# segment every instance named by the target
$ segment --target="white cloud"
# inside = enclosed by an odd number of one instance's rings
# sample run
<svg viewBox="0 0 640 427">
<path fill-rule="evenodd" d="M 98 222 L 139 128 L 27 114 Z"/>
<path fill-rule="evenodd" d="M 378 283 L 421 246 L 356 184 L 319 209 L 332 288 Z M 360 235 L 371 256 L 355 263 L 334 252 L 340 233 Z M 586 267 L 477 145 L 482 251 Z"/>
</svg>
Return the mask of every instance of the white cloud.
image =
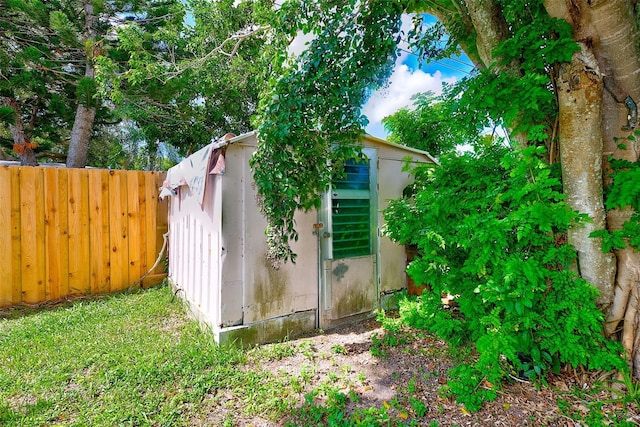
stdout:
<svg viewBox="0 0 640 427">
<path fill-rule="evenodd" d="M 403 107 L 408 107 L 412 105 L 411 97 L 415 94 L 430 91 L 437 95 L 442 92 L 442 84 L 445 82 L 450 84 L 456 81 L 455 77 L 444 78 L 438 70 L 433 75 L 420 70 L 414 70 L 403 63 L 408 55 L 409 46 L 404 40 L 398 45 L 403 50 L 401 55 L 397 58 L 394 71 L 390 78 L 388 86 L 373 93 L 369 100 L 363 108 L 363 114 L 367 116 L 370 122 L 366 129 L 369 134 L 386 139 L 387 133 L 381 123 L 382 119 L 392 114 Z M 407 34 L 413 27 L 412 14 L 403 14 L 401 29 L 405 39 Z"/>
<path fill-rule="evenodd" d="M 412 105 L 411 97 L 415 94 L 430 91 L 437 95 L 442 92 L 442 84 L 445 82 L 450 84 L 456 81 L 455 77 L 446 78 L 438 71 L 433 74 L 426 73 L 420 70 L 411 70 L 407 65 L 401 64 L 403 58 L 400 57 L 387 87 L 375 92 L 363 108 L 363 114 L 367 116 L 370 122 L 366 129 L 367 132 L 378 137 L 385 138 L 386 134 L 381 123 L 382 119 L 392 114 L 402 108 Z"/>
</svg>

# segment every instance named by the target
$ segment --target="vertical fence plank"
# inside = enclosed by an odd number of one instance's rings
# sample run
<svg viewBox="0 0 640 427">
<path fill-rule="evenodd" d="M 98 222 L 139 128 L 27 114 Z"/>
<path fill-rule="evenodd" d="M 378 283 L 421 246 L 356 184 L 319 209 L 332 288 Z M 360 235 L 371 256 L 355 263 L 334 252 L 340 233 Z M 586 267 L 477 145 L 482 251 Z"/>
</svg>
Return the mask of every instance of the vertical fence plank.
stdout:
<svg viewBox="0 0 640 427">
<path fill-rule="evenodd" d="M 89 173 L 89 218 L 90 240 L 91 289 L 94 294 L 108 292 L 111 288 L 110 283 L 111 279 L 110 274 L 110 263 L 109 216 L 109 173 L 105 170 L 96 170 Z"/>
<path fill-rule="evenodd" d="M 147 250 L 147 263 L 150 269 L 155 262 L 157 258 L 159 250 L 157 246 L 157 241 L 155 236 L 157 228 L 156 229 L 157 219 L 157 177 L 155 173 L 149 173 L 145 182 L 146 190 L 145 195 L 147 207 L 146 223 L 145 226 L 147 232 L 148 238 L 146 242 Z M 158 267 L 152 272 L 154 273 L 159 272 Z"/>
<path fill-rule="evenodd" d="M 59 227 L 58 232 L 61 239 L 61 244 L 59 249 L 60 253 L 60 279 L 58 286 L 59 294 L 58 298 L 64 297 L 68 295 L 69 281 L 69 255 L 70 257 L 69 247 L 68 210 L 69 212 L 68 197 L 68 169 L 59 169 L 58 193 L 59 207 Z"/>
<path fill-rule="evenodd" d="M 148 210 L 146 190 L 146 182 L 149 178 L 149 173 L 140 172 L 138 182 L 138 192 L 139 214 L 140 216 L 138 221 L 139 233 L 139 249 L 140 268 L 139 272 L 140 276 L 145 275 L 152 264 L 148 264 L 147 240 L 152 237 L 155 241 L 155 235 L 147 236 L 146 225 L 146 216 L 150 214 Z"/>
<path fill-rule="evenodd" d="M 117 291 L 125 289 L 129 286 L 128 279 L 128 245 L 127 240 L 128 236 L 127 205 L 127 176 L 126 172 L 120 171 L 109 171 L 109 178 L 110 206 L 110 233 L 109 238 L 111 250 L 110 275 L 111 279 L 111 291 Z"/>
<path fill-rule="evenodd" d="M 157 173 L 154 180 L 155 184 L 153 189 L 155 190 L 152 194 L 152 199 L 155 209 L 157 217 L 156 222 L 156 228 L 154 232 L 156 239 L 156 247 L 155 254 L 156 258 L 161 249 L 164 242 L 163 234 L 168 230 L 168 197 L 163 200 L 159 200 L 159 188 L 162 184 L 167 173 Z M 166 266 L 163 261 L 156 269 L 156 273 L 166 273 Z"/>
<path fill-rule="evenodd" d="M 13 304 L 13 287 L 12 244 L 7 244 L 7 240 L 5 237 L 5 243 L 0 245 L 0 307 Z M 0 236 L 12 236 L 12 222 L 11 171 L 6 167 L 0 167 Z"/>
<path fill-rule="evenodd" d="M 44 199 L 43 212 L 44 216 L 45 234 L 44 244 L 45 250 L 45 287 L 48 298 L 54 299 L 59 298 L 59 286 L 60 264 L 59 253 L 55 248 L 59 248 L 61 243 L 57 231 L 57 226 L 59 222 L 59 202 L 56 187 L 58 179 L 58 170 L 51 168 L 47 168 L 42 170 L 44 182 L 43 195 Z"/>
<path fill-rule="evenodd" d="M 127 173 L 127 224 L 128 246 L 128 272 L 129 282 L 133 283 L 141 277 L 140 269 L 141 265 L 141 252 L 140 248 L 141 244 L 140 231 L 141 212 L 140 201 L 139 186 L 141 173 L 132 171 Z"/>
<path fill-rule="evenodd" d="M 23 301 L 29 303 L 35 303 L 47 300 L 48 296 L 46 293 L 45 278 L 44 239 L 43 179 L 43 174 L 41 168 L 31 167 L 21 167 L 20 182 L 21 249 L 22 259 L 22 283 Z"/>
<path fill-rule="evenodd" d="M 56 300 L 67 295 L 68 285 L 68 264 L 69 260 L 68 233 L 68 219 L 67 214 L 68 210 L 67 195 L 67 173 L 66 169 L 50 168 L 42 169 L 44 181 L 44 223 L 45 239 L 44 243 L 45 253 L 46 288 L 48 299 Z"/>
<path fill-rule="evenodd" d="M 91 267 L 94 261 L 91 257 L 90 244 L 90 237 L 91 233 L 89 227 L 90 216 L 89 179 L 89 171 L 84 169 L 68 169 L 68 216 L 69 238 L 68 242 L 69 252 L 69 277 L 67 294 L 92 294 Z M 90 173 L 99 173 L 97 170 Z"/>
<path fill-rule="evenodd" d="M 11 253 L 12 275 L 13 282 L 12 285 L 12 299 L 14 305 L 23 302 L 22 281 L 22 260 L 21 237 L 21 224 L 20 181 L 20 168 L 11 168 Z"/>
</svg>

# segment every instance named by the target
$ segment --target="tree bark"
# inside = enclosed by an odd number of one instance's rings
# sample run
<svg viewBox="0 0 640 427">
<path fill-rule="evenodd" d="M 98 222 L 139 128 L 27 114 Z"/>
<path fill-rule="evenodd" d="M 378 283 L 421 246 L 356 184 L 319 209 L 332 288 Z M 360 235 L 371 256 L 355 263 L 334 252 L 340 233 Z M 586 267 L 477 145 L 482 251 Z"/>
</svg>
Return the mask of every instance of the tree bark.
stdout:
<svg viewBox="0 0 640 427">
<path fill-rule="evenodd" d="M 507 28 L 507 24 L 502 14 L 501 7 L 492 0 L 465 0 L 469 15 L 472 22 L 477 31 L 476 36 L 476 43 L 478 54 L 486 67 L 492 66 L 496 59 L 493 55 L 493 50 L 500 42 L 504 41 L 508 33 Z"/>
<path fill-rule="evenodd" d="M 627 96 L 631 96 L 636 103 L 640 103 L 640 37 L 633 7 L 635 2 L 624 0 L 616 1 L 594 1 L 589 5 L 592 18 L 592 25 L 598 36 L 594 41 L 594 49 L 605 75 L 607 89 L 603 94 L 603 108 L 606 113 L 603 117 L 603 128 L 605 163 L 609 156 L 633 162 L 638 162 L 640 151 L 640 142 L 626 140 L 633 130 L 622 130 L 627 123 L 628 108 L 622 103 Z M 621 341 L 624 346 L 636 377 L 640 377 L 640 353 L 638 349 L 638 297 L 640 293 L 640 253 L 629 247 L 615 251 L 617 259 L 617 273 L 612 303 L 608 312 L 605 333 L 609 336 L 614 336 L 622 323 Z M 619 230 L 635 211 L 628 208 L 610 210 L 607 214 L 607 222 L 609 230 Z M 623 140 L 628 148 L 624 149 L 618 147 L 618 139 Z M 610 168 L 606 168 L 605 180 L 609 179 Z"/>
<path fill-rule="evenodd" d="M 577 249 L 578 273 L 601 292 L 597 302 L 606 304 L 613 296 L 612 284 L 615 276 L 615 258 L 612 254 L 602 252 L 600 239 L 588 237 L 593 231 L 606 229 L 606 220 L 603 199 L 602 170 L 602 102 L 603 81 L 598 69 L 593 69 L 595 58 L 587 45 L 581 44 L 582 50 L 574 54 L 571 63 L 562 65 L 557 82 L 559 113 L 559 142 L 563 183 L 563 187 L 569 206 L 578 211 L 589 215 L 591 222 L 573 227 L 569 232 L 569 242 Z"/>
<path fill-rule="evenodd" d="M 83 105 L 78 105 L 70 139 L 70 143 L 66 166 L 70 168 L 82 168 L 86 166 L 88 158 L 88 149 L 92 133 L 96 112 L 96 107 L 87 107 Z"/>
<path fill-rule="evenodd" d="M 600 102 L 602 110 L 601 133 L 603 140 L 603 180 L 610 183 L 611 169 L 608 165 L 608 157 L 623 159 L 633 162 L 637 161 L 640 147 L 637 142 L 626 141 L 630 131 L 623 132 L 622 127 L 627 124 L 627 109 L 623 102 L 627 95 L 640 101 L 640 37 L 634 11 L 635 2 L 630 0 L 592 1 L 579 0 L 572 2 L 561 0 L 546 0 L 545 6 L 550 15 L 564 19 L 574 27 L 574 37 L 591 45 L 600 71 L 603 75 L 604 88 Z M 615 337 L 622 322 L 622 333 L 620 339 L 627 353 L 628 360 L 633 367 L 635 376 L 640 378 L 640 353 L 638 349 L 638 296 L 640 292 L 640 254 L 629 247 L 615 251 L 618 272 L 599 301 L 607 312 L 605 331 L 606 336 Z M 610 231 L 620 229 L 633 213 L 631 208 L 609 210 L 606 215 L 607 227 Z M 624 139 L 628 149 L 618 148 L 618 138 Z"/>
<path fill-rule="evenodd" d="M 21 165 L 33 166 L 37 166 L 38 164 L 32 144 L 28 140 L 19 104 L 14 98 L 2 98 L 2 104 L 7 107 L 12 108 L 14 112 L 14 123 L 9 125 L 10 130 L 14 144 L 14 150 L 18 155 Z"/>
<path fill-rule="evenodd" d="M 88 157 L 88 149 L 91 137 L 96 114 L 96 108 L 93 104 L 93 100 L 89 101 L 85 105 L 83 100 L 78 104 L 73 127 L 71 132 L 69 149 L 66 166 L 70 168 L 82 168 L 86 166 Z M 96 18 L 94 14 L 93 3 L 89 0 L 84 0 L 83 4 L 85 19 L 85 32 L 86 38 L 92 46 L 95 40 L 95 22 Z M 95 55 L 94 48 L 87 48 L 85 71 L 84 77 L 94 78 L 94 71 L 93 60 Z M 85 42 L 85 47 L 89 44 Z"/>
</svg>

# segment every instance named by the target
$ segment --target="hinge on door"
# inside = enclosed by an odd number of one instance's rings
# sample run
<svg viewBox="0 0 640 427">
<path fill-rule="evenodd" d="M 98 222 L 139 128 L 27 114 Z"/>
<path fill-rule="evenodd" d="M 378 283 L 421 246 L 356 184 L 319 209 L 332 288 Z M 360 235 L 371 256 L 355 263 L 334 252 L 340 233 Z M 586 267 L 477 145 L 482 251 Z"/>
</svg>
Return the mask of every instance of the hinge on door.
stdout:
<svg viewBox="0 0 640 427">
<path fill-rule="evenodd" d="M 317 223 L 313 224 L 313 230 L 312 234 L 314 235 L 318 235 L 319 234 L 319 230 L 323 228 L 324 226 L 324 224 L 322 223 Z"/>
</svg>

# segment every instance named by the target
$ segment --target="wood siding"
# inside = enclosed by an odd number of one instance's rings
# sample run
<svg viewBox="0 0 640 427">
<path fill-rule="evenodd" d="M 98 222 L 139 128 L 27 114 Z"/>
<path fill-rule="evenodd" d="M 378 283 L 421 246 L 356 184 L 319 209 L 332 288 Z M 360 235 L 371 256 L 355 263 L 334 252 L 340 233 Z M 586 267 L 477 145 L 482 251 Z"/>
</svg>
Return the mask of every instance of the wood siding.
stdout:
<svg viewBox="0 0 640 427">
<path fill-rule="evenodd" d="M 164 179 L 165 173 L 152 172 L 8 166 L 0 166 L 0 235 L 4 236 L 0 249 L 0 307 L 25 303 L 35 304 L 71 296 L 116 292 L 127 289 L 153 266 L 163 243 L 163 235 L 167 230 L 167 202 L 158 201 L 158 189 Z M 164 273 L 164 263 L 160 263 L 153 274 Z"/>
</svg>

